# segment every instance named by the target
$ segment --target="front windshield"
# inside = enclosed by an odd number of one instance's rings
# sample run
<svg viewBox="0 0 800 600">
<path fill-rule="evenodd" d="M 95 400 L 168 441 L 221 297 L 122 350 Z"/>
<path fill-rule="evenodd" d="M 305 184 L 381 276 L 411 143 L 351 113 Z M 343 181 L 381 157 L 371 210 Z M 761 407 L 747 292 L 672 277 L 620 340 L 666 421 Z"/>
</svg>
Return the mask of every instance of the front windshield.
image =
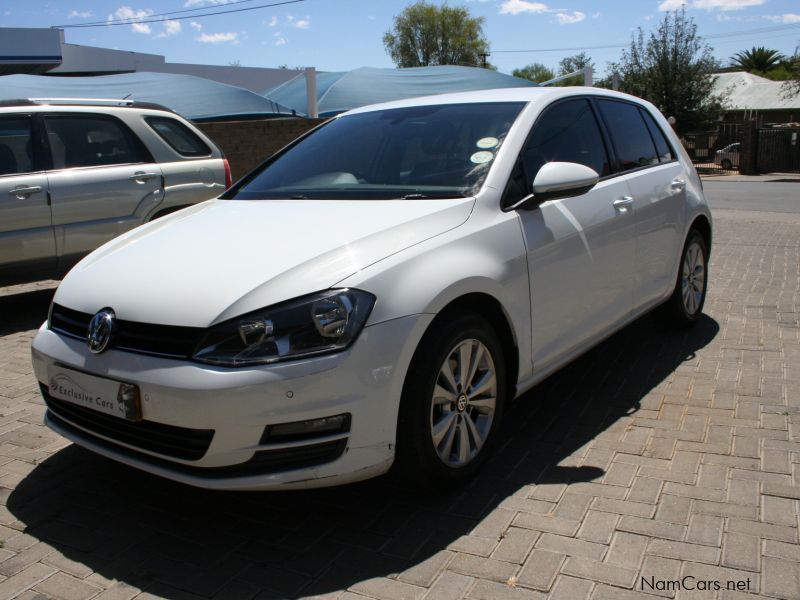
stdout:
<svg viewBox="0 0 800 600">
<path fill-rule="evenodd" d="M 333 120 L 269 161 L 239 187 L 224 197 L 240 199 L 414 199 L 459 197 L 472 195 L 480 189 L 495 156 L 524 102 L 437 105 L 398 108 L 347 115 Z"/>
</svg>

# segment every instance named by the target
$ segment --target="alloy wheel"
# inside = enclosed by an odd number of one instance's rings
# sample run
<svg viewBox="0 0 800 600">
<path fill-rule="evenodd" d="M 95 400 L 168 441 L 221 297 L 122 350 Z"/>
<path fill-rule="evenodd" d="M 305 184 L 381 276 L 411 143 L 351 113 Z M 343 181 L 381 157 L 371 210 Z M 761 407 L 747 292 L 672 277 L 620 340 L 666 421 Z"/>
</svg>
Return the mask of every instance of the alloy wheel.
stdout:
<svg viewBox="0 0 800 600">
<path fill-rule="evenodd" d="M 449 352 L 440 369 L 434 389 L 431 406 L 430 425 L 431 438 L 439 458 L 449 467 L 461 467 L 470 463 L 481 451 L 491 430 L 497 402 L 497 381 L 495 365 L 488 348 L 478 339 L 467 339 L 460 342 Z"/>
<path fill-rule="evenodd" d="M 706 269 L 704 253 L 699 243 L 693 241 L 687 248 L 684 257 L 682 269 L 681 288 L 683 305 L 688 315 L 693 315 L 697 313 L 701 306 L 706 284 Z"/>
</svg>

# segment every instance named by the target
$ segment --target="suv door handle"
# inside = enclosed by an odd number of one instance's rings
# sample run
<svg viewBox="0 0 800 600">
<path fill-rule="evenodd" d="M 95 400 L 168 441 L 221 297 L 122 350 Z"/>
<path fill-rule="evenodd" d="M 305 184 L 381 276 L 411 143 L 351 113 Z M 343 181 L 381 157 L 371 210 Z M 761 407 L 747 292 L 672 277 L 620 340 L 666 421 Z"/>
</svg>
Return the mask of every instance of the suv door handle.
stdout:
<svg viewBox="0 0 800 600">
<path fill-rule="evenodd" d="M 684 189 L 686 185 L 686 181 L 681 179 L 674 179 L 671 183 L 671 188 L 674 190 L 680 190 Z"/>
<path fill-rule="evenodd" d="M 634 201 L 634 197 L 625 195 L 621 198 L 614 201 L 613 205 L 616 210 L 620 212 L 626 212 L 631 209 Z"/>
<path fill-rule="evenodd" d="M 143 183 L 159 176 L 157 173 L 143 172 L 136 172 L 128 178 L 129 180 L 134 181 L 138 183 Z"/>
<path fill-rule="evenodd" d="M 25 199 L 29 197 L 33 194 L 41 192 L 43 188 L 40 186 L 21 186 L 10 190 L 8 193 L 9 195 L 17 197 L 19 199 Z"/>
</svg>

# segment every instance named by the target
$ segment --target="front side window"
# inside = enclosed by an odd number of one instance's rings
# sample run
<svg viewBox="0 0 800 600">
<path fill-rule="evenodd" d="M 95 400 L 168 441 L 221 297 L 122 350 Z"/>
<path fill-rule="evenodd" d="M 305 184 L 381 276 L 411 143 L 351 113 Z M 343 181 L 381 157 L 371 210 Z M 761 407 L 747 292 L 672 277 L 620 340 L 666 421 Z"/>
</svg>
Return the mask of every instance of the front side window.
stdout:
<svg viewBox="0 0 800 600">
<path fill-rule="evenodd" d="M 609 162 L 604 142 L 591 106 L 586 99 L 580 98 L 557 103 L 544 111 L 536 122 L 509 181 L 503 202 L 506 206 L 515 203 L 530 193 L 532 183 L 542 165 L 551 162 L 571 162 L 581 164 L 593 169 L 601 176 L 609 175 L 610 171 Z"/>
<path fill-rule="evenodd" d="M 652 139 L 639 110 L 635 105 L 624 102 L 602 99 L 597 101 L 617 153 L 616 171 L 626 171 L 660 163 L 658 155 Z"/>
<path fill-rule="evenodd" d="M 468 196 L 477 193 L 495 157 L 524 102 L 456 104 L 398 108 L 352 114 L 334 119 L 272 159 L 226 197 L 238 199 L 397 199 L 417 199 Z"/>
<path fill-rule="evenodd" d="M 97 115 L 56 115 L 45 117 L 44 121 L 52 157 L 52 167 L 56 169 L 138 163 L 151 161 L 141 143 L 122 123 L 112 117 Z"/>
<path fill-rule="evenodd" d="M 0 176 L 33 172 L 32 139 L 32 124 L 30 116 L 15 116 L 0 117 Z"/>
</svg>

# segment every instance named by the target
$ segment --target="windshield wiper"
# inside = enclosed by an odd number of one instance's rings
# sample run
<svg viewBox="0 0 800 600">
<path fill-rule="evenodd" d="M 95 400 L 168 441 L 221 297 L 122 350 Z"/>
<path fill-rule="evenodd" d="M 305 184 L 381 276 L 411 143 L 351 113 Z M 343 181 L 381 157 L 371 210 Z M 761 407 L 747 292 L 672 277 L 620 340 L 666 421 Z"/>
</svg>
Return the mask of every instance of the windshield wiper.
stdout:
<svg viewBox="0 0 800 600">
<path fill-rule="evenodd" d="M 463 193 L 459 192 L 454 192 L 450 193 L 433 194 L 415 193 L 407 194 L 399 198 L 405 200 L 420 199 L 437 199 L 458 198 L 462 198 L 466 197 Z"/>
</svg>

